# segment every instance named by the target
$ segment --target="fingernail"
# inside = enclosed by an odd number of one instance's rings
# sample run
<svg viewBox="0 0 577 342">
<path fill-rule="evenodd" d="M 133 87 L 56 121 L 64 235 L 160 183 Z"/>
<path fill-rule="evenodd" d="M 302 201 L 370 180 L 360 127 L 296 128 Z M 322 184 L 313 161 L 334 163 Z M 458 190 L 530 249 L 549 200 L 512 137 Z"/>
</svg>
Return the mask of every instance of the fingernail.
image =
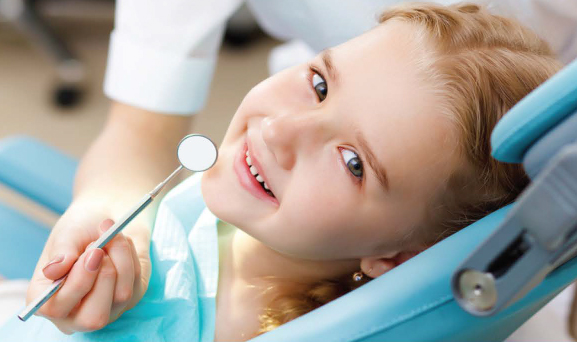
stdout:
<svg viewBox="0 0 577 342">
<path fill-rule="evenodd" d="M 107 231 L 114 223 L 114 221 L 110 219 L 107 219 L 102 222 L 101 222 L 100 226 L 100 230 L 103 232 Z"/>
<path fill-rule="evenodd" d="M 90 254 L 86 257 L 85 264 L 85 269 L 88 271 L 93 272 L 98 270 L 104 254 L 102 250 L 100 249 L 95 249 L 90 252 Z"/>
<path fill-rule="evenodd" d="M 47 269 L 49 266 L 60 263 L 61 262 L 64 260 L 64 256 L 63 254 L 59 254 L 52 260 L 43 268 L 43 271 Z"/>
</svg>

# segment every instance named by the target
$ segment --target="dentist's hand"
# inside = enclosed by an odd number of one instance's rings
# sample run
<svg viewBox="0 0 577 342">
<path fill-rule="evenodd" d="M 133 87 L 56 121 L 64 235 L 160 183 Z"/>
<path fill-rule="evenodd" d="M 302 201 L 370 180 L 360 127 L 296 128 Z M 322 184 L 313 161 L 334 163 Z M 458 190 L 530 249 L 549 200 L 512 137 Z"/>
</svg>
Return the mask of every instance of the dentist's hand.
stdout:
<svg viewBox="0 0 577 342">
<path fill-rule="evenodd" d="M 83 157 L 76 172 L 73 191 L 73 203 L 56 224 L 51 233 L 37 265 L 27 293 L 28 303 L 37 297 L 54 281 L 70 272 L 62 287 L 37 313 L 49 319 L 64 333 L 96 330 L 115 320 L 124 312 L 135 306 L 147 290 L 151 269 L 149 252 L 151 231 L 156 206 L 160 201 L 160 196 L 131 222 L 125 229 L 104 247 L 103 251 L 95 250 L 85 253 L 87 246 L 98 238 L 103 231 L 98 227 L 109 228 L 112 224 L 107 218 L 118 218 L 125 214 L 144 194 L 152 189 L 177 167 L 178 161 L 174 152 L 183 136 L 188 132 L 192 119 L 184 116 L 163 115 L 113 101 L 105 127 Z M 47 265 L 61 254 L 64 258 L 58 263 Z"/>
<path fill-rule="evenodd" d="M 150 276 L 150 260 L 147 247 L 137 249 L 132 239 L 119 232 L 103 249 L 86 250 L 86 248 L 114 223 L 105 210 L 98 210 L 89 203 L 73 203 L 52 230 L 35 270 L 27 294 L 27 304 L 41 294 L 53 281 L 68 274 L 67 279 L 57 293 L 38 310 L 36 314 L 49 318 L 63 333 L 70 334 L 79 331 L 91 331 L 100 329 L 117 319 L 123 313 L 136 305 L 146 291 Z M 135 220 L 130 225 L 142 224 Z"/>
</svg>

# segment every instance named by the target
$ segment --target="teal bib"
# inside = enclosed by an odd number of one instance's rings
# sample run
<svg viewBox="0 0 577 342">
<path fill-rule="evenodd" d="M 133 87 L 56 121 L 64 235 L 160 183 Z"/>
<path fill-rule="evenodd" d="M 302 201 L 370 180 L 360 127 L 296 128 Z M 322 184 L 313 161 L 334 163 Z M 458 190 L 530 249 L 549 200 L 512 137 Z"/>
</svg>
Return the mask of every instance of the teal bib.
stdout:
<svg viewBox="0 0 577 342">
<path fill-rule="evenodd" d="M 217 218 L 207 209 L 201 194 L 200 185 L 201 173 L 197 173 L 183 182 L 167 194 L 159 206 L 152 235 L 150 248 L 152 267 L 152 272 L 148 290 L 141 301 L 133 308 L 122 315 L 119 319 L 98 331 L 87 333 L 63 334 L 47 319 L 34 315 L 24 324 L 15 315 L 0 328 L 0 340 L 25 342 L 30 341 L 47 342 L 88 341 L 117 342 L 130 341 L 165 342 L 176 341 L 180 342 L 213 341 L 215 328 L 216 296 L 218 281 L 218 251 Z"/>
</svg>

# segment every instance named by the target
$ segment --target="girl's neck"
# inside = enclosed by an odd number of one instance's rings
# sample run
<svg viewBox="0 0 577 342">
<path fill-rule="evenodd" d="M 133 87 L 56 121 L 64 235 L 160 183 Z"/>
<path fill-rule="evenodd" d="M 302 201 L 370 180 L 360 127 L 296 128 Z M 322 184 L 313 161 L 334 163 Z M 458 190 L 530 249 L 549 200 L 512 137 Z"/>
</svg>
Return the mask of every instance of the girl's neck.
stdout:
<svg viewBox="0 0 577 342">
<path fill-rule="evenodd" d="M 359 264 L 359 260 L 339 261 L 316 261 L 293 258 L 282 254 L 268 247 L 244 232 L 229 225 L 219 225 L 219 246 L 220 262 L 219 281 L 217 295 L 217 332 L 216 336 L 218 340 L 246 340 L 254 337 L 260 327 L 259 316 L 273 299 L 279 295 L 300 291 L 309 284 L 325 279 L 332 279 L 357 270 Z"/>
<path fill-rule="evenodd" d="M 242 279 L 237 278 L 234 269 L 234 259 L 232 251 L 232 243 L 237 232 L 237 228 L 219 221 L 218 227 L 219 241 L 219 271 L 218 288 L 216 300 L 216 311 L 215 342 L 226 341 L 244 341 L 254 337 L 257 333 L 260 325 L 258 319 L 261 308 L 258 291 L 251 287 L 243 284 Z"/>
<path fill-rule="evenodd" d="M 320 261 L 300 259 L 282 254 L 272 249 L 241 230 L 237 229 L 232 240 L 231 249 L 233 268 L 235 272 L 235 277 L 242 279 L 247 283 L 258 285 L 263 282 L 267 284 L 271 282 L 283 284 L 287 282 L 296 283 L 305 283 L 309 284 L 324 279 L 329 279 L 338 277 L 350 271 L 354 272 L 359 265 L 359 260 Z"/>
</svg>

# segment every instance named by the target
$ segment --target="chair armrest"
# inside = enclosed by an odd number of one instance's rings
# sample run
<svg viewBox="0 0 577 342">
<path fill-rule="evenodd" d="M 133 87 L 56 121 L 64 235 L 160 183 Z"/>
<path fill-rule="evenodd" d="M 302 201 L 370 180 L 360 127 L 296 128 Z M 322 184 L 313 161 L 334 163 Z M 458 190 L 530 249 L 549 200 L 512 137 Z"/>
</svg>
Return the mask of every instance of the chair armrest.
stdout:
<svg viewBox="0 0 577 342">
<path fill-rule="evenodd" d="M 0 182 L 58 214 L 62 214 L 70 204 L 72 197 L 73 180 L 78 164 L 76 160 L 33 138 L 25 136 L 13 136 L 0 141 Z"/>
</svg>

